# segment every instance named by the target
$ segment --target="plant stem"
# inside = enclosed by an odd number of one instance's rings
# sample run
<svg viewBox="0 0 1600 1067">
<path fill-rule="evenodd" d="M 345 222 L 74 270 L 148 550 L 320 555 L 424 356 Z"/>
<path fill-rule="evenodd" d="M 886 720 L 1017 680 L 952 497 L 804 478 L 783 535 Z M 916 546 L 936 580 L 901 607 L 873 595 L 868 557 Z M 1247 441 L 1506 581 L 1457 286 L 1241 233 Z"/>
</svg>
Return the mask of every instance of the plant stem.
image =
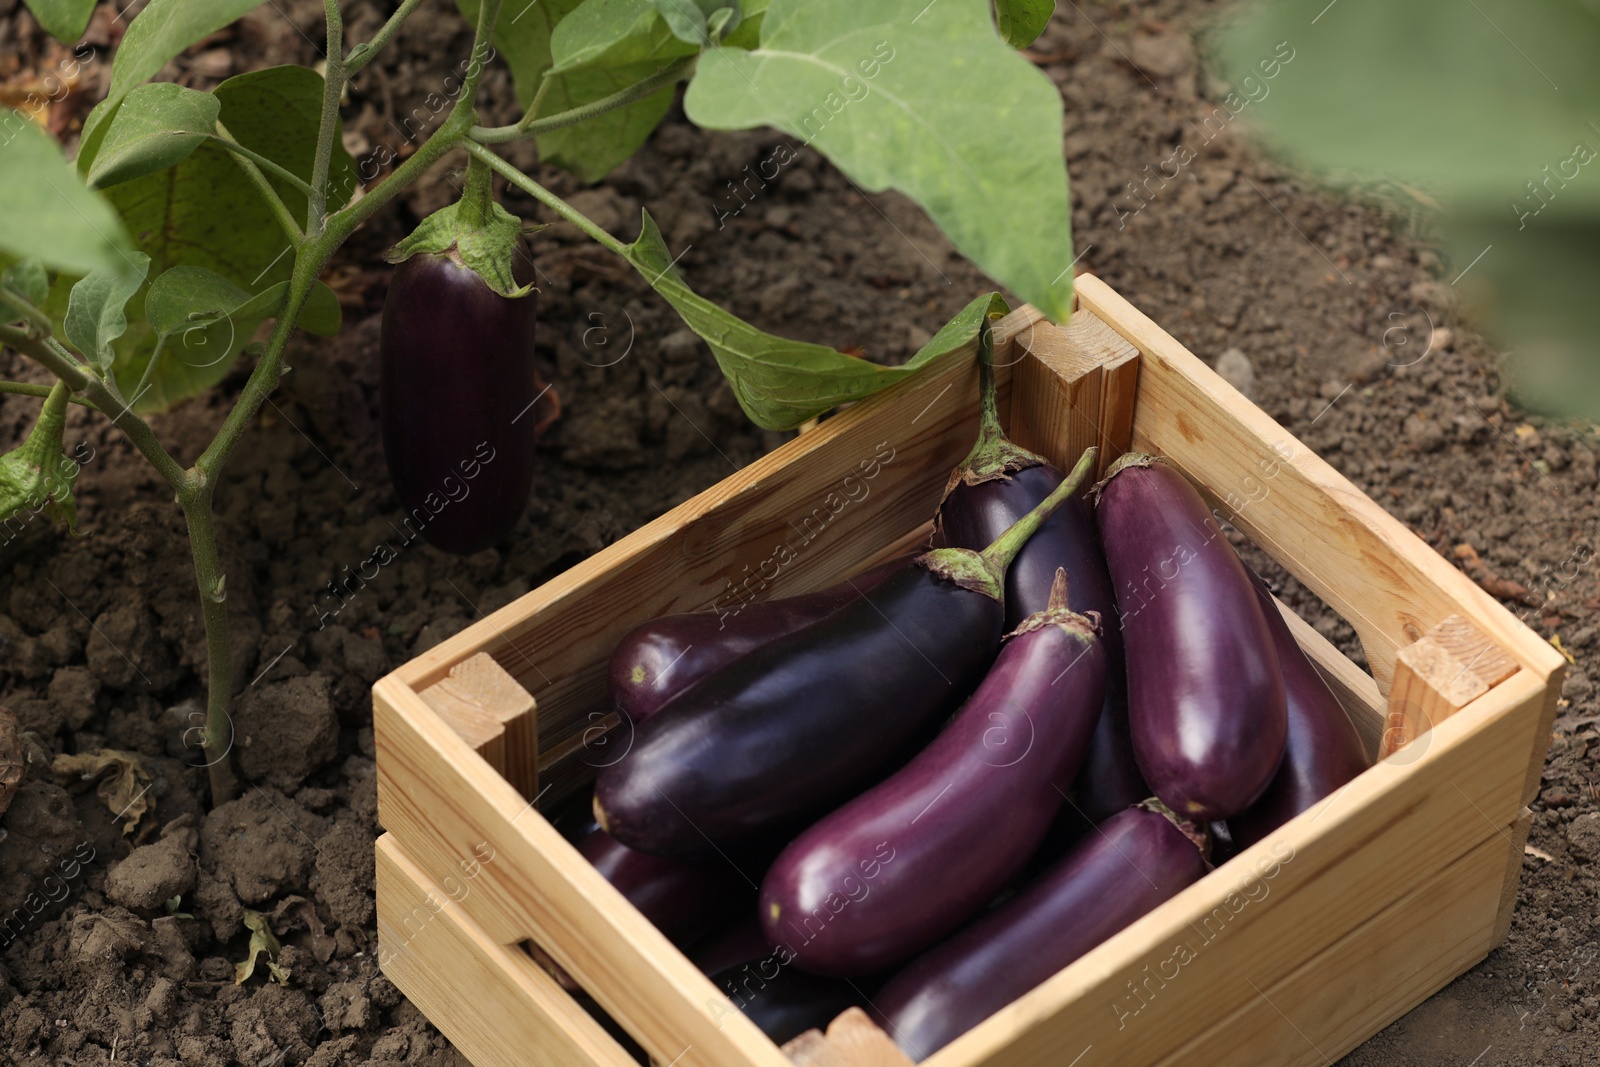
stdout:
<svg viewBox="0 0 1600 1067">
<path fill-rule="evenodd" d="M 326 38 L 323 106 L 313 166 L 305 232 L 310 237 L 324 232 L 330 167 L 339 120 L 339 108 L 346 81 L 343 63 L 342 20 L 337 0 L 324 0 L 326 24 Z"/>
<path fill-rule="evenodd" d="M 557 196 L 482 145 L 468 140 L 463 147 L 474 157 L 481 160 L 511 183 L 547 205 L 603 246 L 620 256 L 627 257 L 627 247 Z"/>
<path fill-rule="evenodd" d="M 4 305 L 17 313 L 27 322 L 29 332 L 36 336 L 47 336 L 51 330 L 51 323 L 48 317 L 28 300 L 8 288 L 0 287 L 0 292 Z"/>
<path fill-rule="evenodd" d="M 190 480 L 189 475 L 166 451 L 145 421 L 133 413 L 107 388 L 106 384 L 75 361 L 59 353 L 49 343 L 9 327 L 0 327 L 0 344 L 8 345 L 39 363 L 61 380 L 75 393 L 83 393 L 91 403 L 112 418 L 113 422 L 177 492 L 184 491 Z"/>
<path fill-rule="evenodd" d="M 344 58 L 344 68 L 347 79 L 365 67 L 394 36 L 402 23 L 423 0 L 405 0 L 390 17 L 371 40 L 357 45 Z"/>
<path fill-rule="evenodd" d="M 685 57 L 649 77 L 593 102 L 543 118 L 533 119 L 534 107 L 530 106 L 528 116 L 515 125 L 496 127 L 475 127 L 470 133 L 471 139 L 481 144 L 494 144 L 530 138 L 540 133 L 574 125 L 645 98 L 668 86 L 692 76 L 698 59 L 698 55 Z"/>
<path fill-rule="evenodd" d="M 53 387 L 48 385 L 0 380 L 0 394 L 6 394 L 36 397 L 49 397 Z M 96 410 L 96 405 L 87 399 L 82 397 L 69 395 L 69 401 Z"/>
<path fill-rule="evenodd" d="M 292 243 L 298 245 L 304 237 L 288 208 L 267 179 L 260 167 L 265 166 L 281 177 L 291 182 L 309 196 L 311 192 L 310 186 L 287 170 L 236 142 L 219 121 L 216 125 L 217 134 L 208 139 L 226 149 L 266 203 Z"/>
<path fill-rule="evenodd" d="M 230 758 L 234 732 L 230 713 L 232 682 L 231 640 L 226 603 L 226 585 L 219 558 L 212 523 L 212 486 L 208 484 L 179 498 L 187 524 L 197 583 L 201 597 L 207 646 L 208 676 L 207 684 L 208 694 L 203 744 L 213 807 L 233 799 L 235 784 Z"/>
</svg>

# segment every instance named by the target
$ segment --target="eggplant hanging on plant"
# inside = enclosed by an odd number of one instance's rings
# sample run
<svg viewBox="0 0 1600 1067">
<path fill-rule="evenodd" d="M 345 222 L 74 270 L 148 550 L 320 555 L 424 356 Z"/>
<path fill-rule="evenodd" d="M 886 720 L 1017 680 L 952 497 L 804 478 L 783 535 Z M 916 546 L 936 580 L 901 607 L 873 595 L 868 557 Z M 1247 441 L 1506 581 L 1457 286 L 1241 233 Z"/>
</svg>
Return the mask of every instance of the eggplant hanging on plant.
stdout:
<svg viewBox="0 0 1600 1067">
<path fill-rule="evenodd" d="M 899 569 L 909 565 L 909 557 L 879 565 L 838 584 L 816 592 L 745 605 L 734 612 L 702 611 L 665 615 L 642 624 L 624 636 L 612 654 L 609 667 L 610 689 L 614 704 L 636 724 L 655 714 L 675 697 L 744 654 L 814 623 L 857 599 Z"/>
<path fill-rule="evenodd" d="M 928 553 L 863 597 L 819 622 L 748 653 L 639 725 L 627 757 L 599 772 L 594 810 L 601 826 L 624 843 L 646 852 L 687 853 L 753 837 L 801 817 L 812 817 L 861 790 L 907 740 L 955 708 L 986 671 L 1001 643 L 1005 568 L 1044 518 L 1077 490 L 1094 463 L 1092 448 L 1058 490 L 981 552 L 947 548 Z"/>
<path fill-rule="evenodd" d="M 928 947 L 981 909 L 1026 863 L 1046 833 L 1085 754 L 1103 703 L 1107 661 L 1092 621 L 1067 609 L 1068 575 L 1059 569 L 1049 604 L 1008 635 L 993 666 L 950 724 L 904 768 L 822 819 L 793 841 L 767 872 L 761 887 L 760 911 L 769 942 L 790 945 L 799 966 L 820 974 L 858 976 L 897 964 Z M 895 853 L 893 862 L 879 864 L 875 880 L 864 876 L 880 842 L 889 842 Z M 849 905 L 830 906 L 843 893 Z"/>
<path fill-rule="evenodd" d="M 1244 567 L 1201 495 L 1180 472 L 1148 455 L 1129 453 L 1118 459 L 1100 485 L 1096 514 L 1111 574 L 1115 582 L 1128 665 L 1130 725 L 1138 765 L 1157 796 L 1182 817 L 1204 821 L 1233 818 L 1248 809 L 1267 789 L 1283 757 L 1288 727 L 1284 681 L 1261 602 Z"/>
<path fill-rule="evenodd" d="M 535 289 L 517 282 L 512 262 L 522 224 L 492 200 L 488 167 L 473 159 L 461 200 L 431 215 L 388 256 L 396 267 L 385 301 L 380 342 L 380 414 L 384 452 L 409 536 L 419 535 L 441 550 L 467 555 L 504 540 L 526 509 L 535 468 L 535 438 L 560 409 L 534 367 Z"/>
<path fill-rule="evenodd" d="M 1099 613 L 1103 624 L 1099 635 L 1108 661 L 1104 706 L 1083 765 L 1054 837 L 1075 838 L 1078 832 L 1151 795 L 1135 763 L 1128 722 L 1123 640 L 1118 624 L 1112 585 L 1094 518 L 1082 492 L 1055 511 L 1022 549 L 1006 575 L 1007 626 L 1013 629 L 1027 617 L 1046 608 L 1057 567 L 1064 567 L 1070 577 L 1070 611 Z M 979 437 L 964 461 L 952 473 L 936 518 L 935 545 L 980 549 L 1057 487 L 1065 475 L 1044 458 L 1009 441 L 1000 425 L 993 361 L 993 335 L 987 318 L 980 323 L 978 342 L 981 403 Z"/>
</svg>

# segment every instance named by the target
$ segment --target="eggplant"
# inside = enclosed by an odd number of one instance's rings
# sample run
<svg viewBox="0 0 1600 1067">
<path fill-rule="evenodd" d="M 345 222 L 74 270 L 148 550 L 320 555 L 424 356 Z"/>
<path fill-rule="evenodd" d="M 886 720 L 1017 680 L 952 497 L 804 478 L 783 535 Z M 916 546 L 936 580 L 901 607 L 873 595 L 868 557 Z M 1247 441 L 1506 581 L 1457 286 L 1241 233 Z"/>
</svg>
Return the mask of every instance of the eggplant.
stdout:
<svg viewBox="0 0 1600 1067">
<path fill-rule="evenodd" d="M 1369 765 L 1363 740 L 1330 688 L 1294 638 L 1263 580 L 1251 571 L 1249 576 L 1260 599 L 1272 636 L 1285 687 L 1288 730 L 1283 762 L 1264 795 L 1246 811 L 1229 821 L 1229 830 L 1239 849 L 1254 844 L 1364 771 Z"/>
<path fill-rule="evenodd" d="M 1064 567 L 1070 577 L 1070 609 L 1080 614 L 1098 613 L 1104 622 L 1099 635 L 1108 659 L 1106 697 L 1089 751 L 1052 839 L 1068 843 L 1095 824 L 1151 795 L 1136 765 L 1128 721 L 1123 640 L 1116 618 L 1116 602 L 1096 524 L 1085 495 L 1076 495 L 1056 511 L 1021 551 L 1008 572 L 1006 587 L 1008 627 L 1046 608 L 1056 568 Z M 979 437 L 963 463 L 952 472 L 936 520 L 933 544 L 976 549 L 985 545 L 1057 487 L 1065 476 L 1044 458 L 1009 441 L 1000 426 L 994 376 L 992 334 L 984 322 L 979 334 L 981 405 Z"/>
<path fill-rule="evenodd" d="M 687 858 L 657 856 L 631 849 L 603 831 L 595 831 L 578 844 L 579 852 L 670 940 L 681 946 L 706 933 L 730 910 L 747 905 L 754 880 L 731 859 L 716 855 Z"/>
<path fill-rule="evenodd" d="M 1007 637 L 998 658 L 975 692 L 937 739 L 901 770 L 816 823 L 781 853 L 762 881 L 759 910 L 769 942 L 791 945 L 799 966 L 814 973 L 851 976 L 869 974 L 901 962 L 936 942 L 981 909 L 1024 865 L 1040 845 L 1087 750 L 1104 698 L 1106 655 L 1090 620 L 1067 610 L 1067 574 L 1059 569 L 1049 604 Z"/>
<path fill-rule="evenodd" d="M 710 933 L 695 943 L 687 954 L 694 966 L 708 976 L 771 953 L 773 946 L 768 943 L 754 908 L 739 910 L 735 919 Z"/>
<path fill-rule="evenodd" d="M 813 593 L 744 605 L 732 612 L 708 611 L 672 614 L 641 624 L 623 638 L 613 653 L 608 670 L 613 703 L 636 724 L 649 718 L 679 694 L 746 653 L 820 620 L 881 583 L 888 575 L 909 563 L 909 559 L 898 559 L 873 568 L 836 585 Z"/>
<path fill-rule="evenodd" d="M 532 361 L 536 312 L 533 291 L 517 297 L 502 296 L 450 253 L 418 253 L 403 261 L 394 271 L 383 309 L 380 343 L 380 417 L 385 458 L 410 538 L 419 533 L 427 542 L 449 553 L 470 554 L 493 546 L 506 538 L 526 509 L 534 472 L 536 431 L 542 427 L 534 407 L 545 389 Z"/>
<path fill-rule="evenodd" d="M 726 994 L 730 1001 L 775 1043 L 781 1045 L 809 1029 L 824 1029 L 840 1013 L 853 1006 L 865 1006 L 865 1000 L 851 983 L 817 976 L 796 970 L 784 946 L 779 946 L 769 954 L 740 963 L 712 975 L 711 980 Z"/>
<path fill-rule="evenodd" d="M 1205 875 L 1204 833 L 1156 804 L 1133 807 L 1115 815 L 1025 890 L 925 954 L 894 976 L 872 1000 L 877 1021 L 907 1054 L 918 1061 L 930 1055 Z"/>
<path fill-rule="evenodd" d="M 681 854 L 743 840 L 799 817 L 813 817 L 867 787 L 899 746 L 953 709 L 974 687 L 998 650 L 1002 631 L 1005 568 L 1043 519 L 1078 488 L 1094 461 L 1092 449 L 1058 490 L 981 553 L 949 548 L 928 552 L 860 599 L 815 624 L 755 650 L 708 678 L 639 726 L 627 756 L 599 772 L 594 797 L 599 825 L 631 847 L 666 854 Z"/>
<path fill-rule="evenodd" d="M 1270 629 L 1247 571 L 1197 490 L 1179 472 L 1147 455 L 1131 453 L 1119 458 L 1099 487 L 1096 514 L 1117 597 L 1127 660 L 1130 726 L 1137 765 L 1157 796 L 1178 814 L 1198 821 L 1225 820 L 1243 813 L 1266 791 L 1282 759 L 1288 728 L 1284 685 Z"/>
</svg>

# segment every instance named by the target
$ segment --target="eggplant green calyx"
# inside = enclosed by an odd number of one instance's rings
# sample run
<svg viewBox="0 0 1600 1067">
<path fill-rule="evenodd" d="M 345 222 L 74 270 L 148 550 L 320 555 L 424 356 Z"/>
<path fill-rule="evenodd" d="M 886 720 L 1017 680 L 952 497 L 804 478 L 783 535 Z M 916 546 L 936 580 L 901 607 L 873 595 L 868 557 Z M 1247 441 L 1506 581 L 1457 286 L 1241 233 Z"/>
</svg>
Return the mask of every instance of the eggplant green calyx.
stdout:
<svg viewBox="0 0 1600 1067">
<path fill-rule="evenodd" d="M 1109 465 L 1104 476 L 1090 488 L 1089 495 L 1091 501 L 1097 503 L 1100 495 L 1112 478 L 1122 471 L 1131 467 L 1140 468 L 1148 468 L 1157 463 L 1164 462 L 1161 457 L 1141 452 L 1128 452 L 1121 455 Z"/>
<path fill-rule="evenodd" d="M 1212 845 L 1212 838 L 1204 826 L 1179 815 L 1155 796 L 1140 802 L 1137 806 L 1145 810 L 1162 815 L 1197 847 L 1209 867 L 1211 863 Z"/>
<path fill-rule="evenodd" d="M 1066 569 L 1058 566 L 1046 608 L 1023 619 L 1004 639 L 1008 641 L 1027 633 L 1054 626 L 1088 639 L 1098 639 L 1099 617 L 1097 612 L 1082 614 L 1071 611 L 1068 606 L 1068 578 Z"/>
<path fill-rule="evenodd" d="M 53 519 L 75 532 L 77 513 L 72 491 L 79 464 L 62 454 L 62 442 L 69 389 L 64 383 L 57 382 L 46 399 L 37 423 L 21 446 L 0 457 L 0 520 L 5 520 L 25 511 L 42 510 Z"/>
<path fill-rule="evenodd" d="M 946 496 L 959 483 L 974 485 L 1005 478 L 1016 472 L 1045 464 L 1046 460 L 1041 456 L 1016 444 L 1007 438 L 999 422 L 993 353 L 993 332 L 989 319 L 986 315 L 980 322 L 977 341 L 980 378 L 980 427 L 978 437 L 972 449 L 951 477 Z"/>
<path fill-rule="evenodd" d="M 419 254 L 441 254 L 450 256 L 475 273 L 496 293 L 509 298 L 521 297 L 532 290 L 532 285 L 519 285 L 514 277 L 513 264 L 524 228 L 522 222 L 495 201 L 492 194 L 492 171 L 475 157 L 469 161 L 464 190 L 460 200 L 431 214 L 386 255 L 390 263 L 399 263 Z"/>
<path fill-rule="evenodd" d="M 1077 491 L 1092 470 L 1099 450 L 1092 446 L 1085 450 L 1071 473 L 1041 502 L 1007 529 L 987 548 L 980 552 L 955 548 L 940 548 L 919 557 L 918 564 L 949 581 L 1004 603 L 1005 572 L 1021 548 L 1051 514 Z"/>
</svg>

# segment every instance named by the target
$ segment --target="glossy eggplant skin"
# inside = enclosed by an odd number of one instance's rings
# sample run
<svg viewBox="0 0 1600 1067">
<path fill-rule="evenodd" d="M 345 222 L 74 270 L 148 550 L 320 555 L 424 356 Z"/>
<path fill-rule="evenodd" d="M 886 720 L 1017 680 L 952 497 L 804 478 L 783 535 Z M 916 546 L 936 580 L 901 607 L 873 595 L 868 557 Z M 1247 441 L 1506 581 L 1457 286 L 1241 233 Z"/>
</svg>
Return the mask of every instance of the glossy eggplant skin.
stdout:
<svg viewBox="0 0 1600 1067">
<path fill-rule="evenodd" d="M 608 671 L 613 703 L 636 724 L 650 717 L 678 695 L 742 655 L 826 617 L 882 582 L 891 572 L 909 564 L 909 559 L 900 559 L 872 568 L 846 581 L 813 593 L 744 605 L 732 612 L 706 611 L 666 615 L 642 624 L 627 634 L 613 652 Z"/>
<path fill-rule="evenodd" d="M 1088 747 L 1105 695 L 1106 655 L 1086 620 L 1063 612 L 1036 616 L 1008 640 L 981 684 L 936 739 L 904 768 L 819 821 L 789 845 L 768 871 L 761 888 L 759 911 L 769 942 L 792 946 L 798 967 L 825 975 L 860 976 L 899 964 L 937 941 L 980 910 L 1022 867 L 1039 846 Z"/>
<path fill-rule="evenodd" d="M 864 1005 L 864 999 L 850 983 L 806 973 L 794 967 L 784 948 L 780 947 L 765 956 L 751 959 L 711 975 L 711 980 L 730 999 L 732 1006 L 750 1018 L 774 1044 L 782 1044 L 810 1029 L 825 1029 L 834 1018 L 849 1007 Z"/>
<path fill-rule="evenodd" d="M 596 830 L 577 846 L 580 853 L 673 943 L 682 945 L 708 932 L 729 911 L 748 904 L 750 893 L 749 872 L 742 872 L 731 860 L 715 855 L 685 858 L 656 856 L 629 848 L 604 831 Z"/>
<path fill-rule="evenodd" d="M 912 1059 L 921 1061 L 1207 873 L 1199 847 L 1163 814 L 1137 806 L 1113 816 L 1035 882 L 902 970 L 872 999 L 881 1026 Z"/>
<path fill-rule="evenodd" d="M 596 814 L 604 828 L 631 847 L 663 854 L 685 854 L 748 839 L 798 817 L 814 817 L 864 788 L 903 742 L 950 712 L 973 689 L 998 650 L 1003 610 L 998 600 L 935 575 L 918 562 L 890 577 L 870 593 L 814 625 L 778 639 L 738 659 L 638 726 L 628 756 L 601 770 L 596 782 Z"/>
<path fill-rule="evenodd" d="M 1253 572 L 1249 575 L 1262 603 L 1277 654 L 1286 690 L 1288 733 L 1283 761 L 1266 792 L 1244 813 L 1229 820 L 1229 830 L 1239 849 L 1254 844 L 1358 775 L 1369 766 L 1365 745 L 1344 709 L 1292 635 L 1263 581 Z"/>
<path fill-rule="evenodd" d="M 444 254 L 422 253 L 405 260 L 394 271 L 384 306 L 380 343 L 380 410 L 384 453 L 410 536 L 418 532 L 432 545 L 452 553 L 467 554 L 491 547 L 507 537 L 527 506 L 535 464 L 536 400 L 543 389 L 533 362 L 535 295 L 507 298 L 495 292 L 473 272 Z"/>
<path fill-rule="evenodd" d="M 1069 577 L 1070 609 L 1080 614 L 1096 611 L 1101 617 L 1100 635 L 1108 666 L 1105 704 L 1081 770 L 1070 791 L 1070 803 L 1062 811 L 1062 826 L 1050 836 L 1070 841 L 1094 824 L 1152 795 L 1135 762 L 1128 719 L 1123 643 L 1111 581 L 1093 515 L 1085 499 L 1077 495 L 1061 506 L 1023 548 L 1007 573 L 1007 614 L 1010 627 L 1046 606 L 1056 567 L 1065 567 Z M 936 544 L 981 548 L 1040 501 L 1064 479 L 1061 470 L 1042 463 L 978 485 L 956 482 L 941 506 Z"/>
<path fill-rule="evenodd" d="M 1241 815 L 1265 791 L 1281 763 L 1287 732 L 1286 697 L 1277 657 L 1262 606 L 1244 567 L 1197 490 L 1179 472 L 1162 463 L 1126 455 L 1101 489 L 1096 513 L 1118 602 L 1128 667 L 1130 725 L 1138 766 L 1157 796 L 1182 817 L 1202 822 Z"/>
</svg>

